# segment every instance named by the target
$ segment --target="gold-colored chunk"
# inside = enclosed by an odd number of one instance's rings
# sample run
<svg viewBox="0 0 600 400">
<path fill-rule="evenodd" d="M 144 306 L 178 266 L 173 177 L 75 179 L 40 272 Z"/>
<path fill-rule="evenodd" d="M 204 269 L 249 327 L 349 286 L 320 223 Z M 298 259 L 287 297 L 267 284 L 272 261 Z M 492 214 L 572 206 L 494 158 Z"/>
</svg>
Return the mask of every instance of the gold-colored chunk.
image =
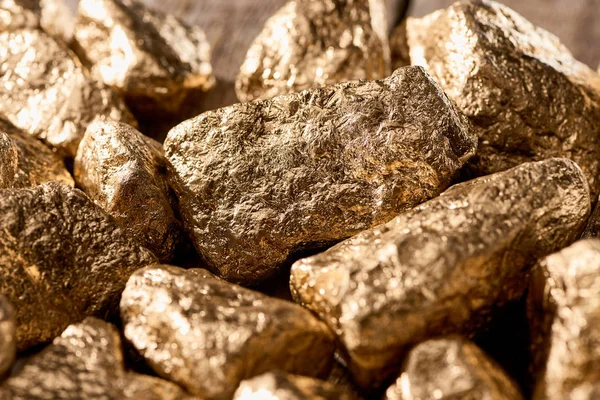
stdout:
<svg viewBox="0 0 600 400">
<path fill-rule="evenodd" d="M 178 195 L 183 222 L 209 267 L 228 280 L 252 285 L 273 275 L 290 255 L 299 250 L 336 242 L 391 219 L 399 213 L 441 193 L 464 163 L 475 152 L 476 138 L 443 92 L 420 67 L 408 67 L 383 80 L 340 84 L 277 97 L 273 99 L 240 104 L 206 113 L 182 123 L 170 131 L 165 143 L 165 153 L 171 165 L 169 180 Z"/>
<path fill-rule="evenodd" d="M 0 189 L 9 188 L 21 188 L 35 186 L 39 184 L 54 181 L 74 186 L 74 181 L 61 159 L 42 143 L 15 127 L 9 122 L 0 117 Z"/>
<path fill-rule="evenodd" d="M 116 220 L 127 234 L 152 251 L 163 262 L 171 261 L 183 237 L 182 227 L 172 211 L 177 206 L 176 199 L 166 182 L 166 174 L 167 164 L 161 144 L 143 135 L 131 126 L 108 119 L 98 119 L 90 125 L 80 145 L 75 162 L 75 177 L 79 187 L 97 204 Z"/>
<path fill-rule="evenodd" d="M 547 257 L 538 264 L 532 273 L 528 301 L 528 308 L 532 329 L 532 350 L 537 381 L 533 400 L 596 399 L 600 394 L 600 354 L 597 347 L 600 339 L 600 240 L 582 240 L 569 247 Z"/>
<path fill-rule="evenodd" d="M 384 400 L 445 400 L 471 399 L 502 400 L 522 400 L 523 398 L 515 382 L 498 365 L 473 343 L 458 336 L 449 336 L 426 341 L 418 345 L 410 351 L 405 361 L 402 373 L 395 383 L 387 390 Z"/>
<path fill-rule="evenodd" d="M 272 17 L 267 21 L 263 30 L 251 45 L 236 82 L 236 91 L 239 99 L 243 102 L 259 99 L 267 99 L 280 95 L 341 82 L 363 79 L 381 79 L 390 73 L 390 59 L 387 26 L 386 5 L 384 0 L 291 0 Z"/>
<path fill-rule="evenodd" d="M 542 162 L 527 163 L 504 172 L 484 177 L 451 187 L 440 196 L 400 215 L 386 224 L 364 232 L 320 254 L 297 261 L 292 267 L 290 284 L 294 299 L 318 314 L 337 335 L 347 352 L 350 370 L 358 384 L 366 388 L 376 387 L 393 373 L 398 361 L 411 346 L 434 336 L 451 333 L 471 333 L 479 330 L 496 309 L 523 294 L 529 269 L 538 259 L 571 243 L 580 233 L 590 211 L 589 191 L 584 175 L 575 163 L 567 159 L 550 159 Z"/>
<path fill-rule="evenodd" d="M 479 138 L 479 148 L 468 169 L 475 175 L 483 175 L 505 170 L 525 162 L 541 160 L 553 157 L 566 157 L 578 162 L 589 182 L 594 199 L 600 191 L 600 76 L 593 70 L 576 60 L 565 46 L 553 35 L 535 26 L 508 7 L 489 0 L 462 0 L 422 18 L 410 18 L 396 32 L 400 40 L 392 39 L 397 54 L 404 54 L 401 43 L 405 41 L 411 64 L 423 66 L 443 88 L 448 95 L 470 119 Z"/>
<path fill-rule="evenodd" d="M 80 141 L 84 134 L 88 124 L 97 116 L 102 115 L 133 124 L 136 124 L 126 107 L 121 97 L 109 88 L 97 83 L 90 78 L 77 59 L 63 44 L 42 31 L 24 29 L 0 32 L 0 112 L 13 124 L 31 135 L 43 140 L 58 151 L 60 155 L 71 158 L 75 156 Z"/>
<path fill-rule="evenodd" d="M 336 388 L 332 385 L 326 382 L 316 379 L 308 377 L 287 374 L 279 371 L 270 372 L 242 381 L 234 395 L 233 400 L 263 400 L 267 399 L 272 400 L 354 400 L 355 398 L 347 392 Z"/>
<path fill-rule="evenodd" d="M 129 276 L 137 269 L 155 262 L 154 256 L 136 243 L 118 227 L 114 221 L 80 191 L 61 183 L 47 183 L 33 188 L 0 190 L 0 287 L 0 293 L 4 294 L 13 305 L 16 313 L 18 346 L 20 350 L 51 340 L 70 324 L 90 315 L 106 315 L 115 311 L 115 306 Z"/>
<path fill-rule="evenodd" d="M 133 0 L 80 0 L 75 31 L 76 50 L 84 62 L 91 70 L 93 76 L 122 92 L 132 108 L 146 112 L 157 110 L 173 112 L 178 110 L 187 93 L 192 90 L 208 90 L 214 83 L 210 58 L 210 47 L 202 30 L 195 26 L 189 26 L 174 16 L 153 11 L 141 3 Z"/>
<path fill-rule="evenodd" d="M 120 337 L 116 328 L 109 323 L 93 318 L 87 318 L 82 322 L 68 326 L 60 336 L 54 339 L 53 343 L 26 361 L 21 369 L 0 386 L 0 399 L 55 399 L 92 400 L 96 399 L 119 400 L 188 400 L 196 399 L 175 384 L 153 377 L 126 371 L 123 362 Z"/>
<path fill-rule="evenodd" d="M 20 29 L 36 29 L 41 28 L 49 34 L 54 37 L 68 43 L 70 42 L 75 21 L 74 16 L 69 8 L 63 0 L 0 0 L 0 31 L 4 31 Z"/>
<path fill-rule="evenodd" d="M 230 399 L 241 381 L 273 369 L 309 376 L 321 376 L 327 373 L 331 363 L 334 349 L 333 336 L 326 326 L 308 311 L 293 303 L 268 297 L 262 294 L 225 282 L 200 269 L 186 270 L 170 266 L 151 266 L 138 271 L 130 279 L 121 299 L 121 313 L 126 337 L 144 357 L 151 367 L 161 376 L 178 383 L 191 392 L 205 399 Z"/>
</svg>

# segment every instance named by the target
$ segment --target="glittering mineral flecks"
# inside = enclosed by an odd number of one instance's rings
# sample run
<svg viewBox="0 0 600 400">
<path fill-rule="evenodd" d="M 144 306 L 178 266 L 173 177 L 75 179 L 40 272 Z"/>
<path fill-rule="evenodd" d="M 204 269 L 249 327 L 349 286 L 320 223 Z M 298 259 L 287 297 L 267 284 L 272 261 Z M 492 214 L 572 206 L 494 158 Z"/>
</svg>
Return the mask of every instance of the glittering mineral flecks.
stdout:
<svg viewBox="0 0 600 400">
<path fill-rule="evenodd" d="M 463 0 L 455 3 L 447 9 L 437 11 L 423 18 L 409 18 L 404 25 L 398 28 L 392 42 L 396 48 L 392 51 L 402 57 L 402 41 L 407 44 L 411 63 L 425 68 L 470 119 L 480 140 L 477 155 L 471 161 L 469 170 L 476 175 L 483 175 L 504 170 L 527 161 L 543 160 L 552 157 L 567 157 L 577 162 L 588 179 L 592 195 L 597 196 L 600 188 L 600 76 L 588 67 L 577 61 L 555 36 L 535 26 L 504 5 L 488 0 Z"/>
<path fill-rule="evenodd" d="M 467 399 L 510 400 L 522 400 L 523 398 L 515 382 L 490 358 L 474 344 L 458 336 L 449 336 L 426 341 L 418 345 L 410 351 L 404 363 L 403 371 L 398 379 L 386 392 L 384 400 L 444 400 Z"/>
<path fill-rule="evenodd" d="M 41 142 L 25 133 L 0 117 L 0 189 L 9 188 L 20 188 L 33 186 L 52 181 L 61 182 L 74 187 L 73 179 L 67 170 L 62 160 Z"/>
<path fill-rule="evenodd" d="M 189 90 L 208 90 L 214 83 L 210 61 L 210 47 L 203 32 L 199 27 L 187 25 L 174 16 L 153 11 L 147 8 L 142 3 L 131 0 L 80 0 L 75 31 L 76 49 L 95 77 L 120 90 L 127 98 L 131 106 L 149 112 L 154 110 L 177 111 Z"/>
<path fill-rule="evenodd" d="M 87 318 L 82 322 L 68 326 L 60 336 L 55 339 L 53 343 L 26 361 L 20 369 L 0 386 L 0 398 L 15 400 L 94 400 L 99 399 L 116 400 L 191 400 L 196 398 L 187 394 L 183 389 L 172 383 L 157 378 L 126 371 L 123 362 L 120 337 L 116 328 L 108 323 L 94 318 Z"/>
<path fill-rule="evenodd" d="M 286 374 L 278 371 L 263 374 L 241 382 L 232 400 L 339 400 L 356 400 L 352 395 L 326 382 L 316 379 L 302 376 Z"/>
<path fill-rule="evenodd" d="M 590 239 L 577 242 L 569 247 L 547 257 L 532 272 L 528 301 L 528 311 L 532 328 L 532 347 L 537 383 L 533 399 L 538 400 L 595 399 L 600 393 L 600 379 L 598 343 L 600 343 L 600 240 Z"/>
<path fill-rule="evenodd" d="M 95 82 L 89 77 L 75 56 L 67 49 L 65 44 L 57 40 L 40 30 L 21 29 L 0 32 L 0 113 L 16 126 L 56 148 L 60 155 L 67 157 L 74 157 L 79 143 L 85 132 L 87 126 L 97 115 L 102 115 L 133 124 L 136 124 L 120 96 L 111 89 Z"/>
<path fill-rule="evenodd" d="M 367 387 L 375 387 L 393 372 L 399 359 L 411 345 L 436 335 L 457 332 L 471 333 L 477 330 L 496 308 L 521 296 L 526 286 L 527 273 L 536 260 L 570 243 L 580 234 L 590 210 L 589 190 L 584 175 L 575 163 L 566 159 L 550 159 L 542 162 L 527 163 L 509 170 L 454 186 L 438 197 L 400 215 L 386 224 L 364 232 L 320 254 L 297 261 L 292 267 L 290 285 L 295 299 L 318 314 L 336 333 L 347 351 L 350 369 L 357 383 Z"/>
<path fill-rule="evenodd" d="M 91 199 L 113 217 L 122 226 L 126 233 L 135 239 L 142 245 L 154 252 L 161 261 L 168 262 L 174 258 L 175 252 L 182 240 L 182 228 L 173 211 L 177 201 L 166 182 L 166 162 L 161 144 L 143 135 L 131 126 L 108 119 L 98 119 L 89 126 L 79 148 L 75 162 L 75 176 L 78 184 Z"/>
<path fill-rule="evenodd" d="M 240 104 L 205 113 L 172 129 L 165 142 L 165 153 L 172 167 L 169 171 L 169 180 L 178 194 L 183 222 L 208 266 L 229 280 L 246 284 L 256 283 L 270 276 L 296 251 L 338 241 L 390 219 L 398 214 L 438 194 L 448 186 L 454 174 L 475 151 L 476 139 L 462 115 L 457 112 L 443 92 L 420 67 L 408 67 L 383 80 L 340 84 L 277 97 L 273 99 Z"/>
<path fill-rule="evenodd" d="M 188 270 L 163 265 L 145 268 L 135 273 L 128 282 L 121 301 L 121 314 L 125 327 L 125 335 L 159 375 L 177 383 L 204 399 L 230 399 L 240 381 L 276 368 L 292 373 L 313 376 L 326 374 L 332 360 L 334 347 L 333 336 L 326 326 L 308 311 L 293 303 L 268 297 L 262 294 L 220 280 L 204 270 L 194 269 Z"/>
<path fill-rule="evenodd" d="M 379 79 L 388 75 L 390 71 L 389 46 L 387 36 L 387 19 L 384 0 L 291 0 L 271 18 L 267 21 L 263 30 L 251 45 L 236 82 L 237 97 L 242 101 L 271 98 L 275 96 L 330 84 L 361 79 Z"/>
<path fill-rule="evenodd" d="M 128 278 L 135 270 L 155 262 L 154 256 L 136 243 L 118 227 L 114 221 L 80 191 L 59 183 L 48 183 L 33 188 L 0 190 L 0 283 L 0 292 L 9 299 L 16 311 L 18 346 L 20 350 L 51 340 L 71 323 L 80 320 L 85 316 L 97 314 L 107 315 L 116 311 L 117 302 Z"/>
</svg>

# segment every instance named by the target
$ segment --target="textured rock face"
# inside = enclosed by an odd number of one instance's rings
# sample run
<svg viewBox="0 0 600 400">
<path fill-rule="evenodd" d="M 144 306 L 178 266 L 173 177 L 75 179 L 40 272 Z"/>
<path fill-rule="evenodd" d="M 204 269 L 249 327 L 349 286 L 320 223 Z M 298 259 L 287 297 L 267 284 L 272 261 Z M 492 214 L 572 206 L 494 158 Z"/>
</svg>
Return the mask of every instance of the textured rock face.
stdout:
<svg viewBox="0 0 600 400">
<path fill-rule="evenodd" d="M 0 256 L 0 293 L 5 294 L 16 310 L 18 345 L 21 350 L 52 339 L 71 323 L 80 320 L 86 316 L 114 311 L 119 296 L 132 272 L 155 261 L 152 253 L 133 242 L 100 208 L 95 205 L 80 191 L 59 183 L 49 183 L 30 189 L 0 189 Z"/>
<path fill-rule="evenodd" d="M 15 400 L 52 400 L 56 399 L 69 400 L 90 400 L 94 399 L 119 400 L 129 399 L 134 400 L 189 400 L 193 399 L 175 384 L 156 378 L 125 371 L 120 339 L 117 329 L 106 322 L 93 318 L 87 318 L 83 322 L 69 326 L 65 331 L 40 353 L 27 360 L 22 369 L 0 386 L 0 398 Z"/>
<path fill-rule="evenodd" d="M 449 183 L 453 175 L 475 151 L 475 138 L 439 87 L 418 66 L 399 70 L 386 80 L 343 84 L 281 96 L 271 100 L 241 104 L 205 113 L 174 128 L 165 140 L 165 153 L 172 166 L 169 178 L 178 195 L 184 225 L 209 266 L 228 280 L 244 283 L 255 283 L 268 277 L 296 250 L 338 241 L 390 219 L 403 211 L 439 194 Z"/>
<path fill-rule="evenodd" d="M 99 119 L 89 126 L 79 148 L 75 162 L 75 177 L 79 186 L 84 190 L 93 201 L 101 207 L 119 223 L 127 234 L 155 253 L 161 261 L 169 261 L 173 259 L 175 251 L 182 240 L 182 228 L 173 211 L 177 201 L 166 182 L 166 162 L 161 144 L 145 136 L 129 125 L 106 119 Z"/>
<path fill-rule="evenodd" d="M 532 338 L 535 369 L 538 373 L 537 385 L 533 398 L 537 400 L 564 399 L 594 399 L 600 392 L 600 380 L 598 344 L 600 340 L 600 246 L 599 240 L 584 240 L 547 257 L 535 268 L 531 278 L 528 302 L 528 309 L 532 327 Z"/>
<path fill-rule="evenodd" d="M 79 143 L 85 132 L 87 126 L 97 115 L 103 115 L 130 123 L 135 124 L 121 97 L 110 89 L 94 82 L 89 78 L 77 59 L 64 45 L 40 30 L 23 30 L 4 31 L 0 33 L 0 43 L 3 49 L 0 53 L 0 113 L 16 126 L 56 148 L 60 155 L 67 157 L 74 157 Z"/>
<path fill-rule="evenodd" d="M 385 400 L 445 400 L 464 399 L 519 400 L 523 399 L 516 384 L 512 380 L 498 365 L 474 344 L 458 336 L 450 336 L 423 342 L 410 351 L 404 364 L 403 371 L 399 378 L 386 392 Z"/>
<path fill-rule="evenodd" d="M 0 189 L 9 188 L 24 188 L 52 181 L 61 182 L 74 187 L 73 179 L 66 169 L 62 160 L 43 144 L 36 139 L 23 132 L 4 119 L 0 118 Z"/>
<path fill-rule="evenodd" d="M 439 197 L 400 215 L 386 224 L 364 232 L 318 255 L 300 260 L 292 266 L 290 285 L 295 299 L 318 314 L 336 333 L 348 352 L 350 369 L 358 383 L 364 386 L 376 385 L 389 374 L 408 347 L 433 336 L 449 333 L 474 331 L 499 306 L 522 295 L 529 269 L 536 260 L 572 242 L 582 230 L 590 208 L 589 192 L 585 178 L 577 165 L 568 159 L 552 159 L 541 162 L 527 163 L 507 171 L 453 186 Z"/>
<path fill-rule="evenodd" d="M 480 139 L 478 152 L 471 162 L 471 172 L 481 175 L 501 171 L 524 162 L 556 157 L 570 158 L 580 165 L 589 182 L 592 195 L 597 196 L 600 191 L 600 142 L 597 138 L 600 132 L 600 77 L 591 69 L 574 59 L 569 51 L 553 35 L 533 25 L 509 8 L 491 1 L 458 1 L 447 9 L 438 11 L 421 19 L 409 19 L 404 27 L 398 28 L 397 35 L 406 35 L 410 62 L 424 67 L 471 120 Z"/>
<path fill-rule="evenodd" d="M 119 89 L 135 107 L 151 111 L 155 109 L 174 111 L 178 109 L 188 91 L 196 89 L 202 90 L 210 88 L 214 82 L 210 60 L 210 47 L 201 28 L 189 26 L 173 16 L 151 11 L 141 3 L 129 0 L 81 0 L 79 5 L 75 35 L 77 51 L 89 66 L 93 75 L 107 84 Z"/>
<path fill-rule="evenodd" d="M 154 266 L 137 271 L 130 279 L 121 299 L 121 315 L 125 325 L 125 335 L 159 375 L 178 383 L 190 391 L 206 399 L 230 399 L 240 381 L 276 368 L 292 373 L 313 376 L 326 374 L 333 356 L 333 336 L 327 327 L 306 310 L 292 303 L 267 297 L 259 293 L 233 285 L 214 277 L 206 271 L 197 269 L 187 270 L 169 266 Z"/>
<path fill-rule="evenodd" d="M 70 40 L 74 23 L 74 18 L 68 7 L 63 0 L 0 0 L 0 31 L 5 31 L 25 28 L 33 29 L 42 28 L 49 34 L 67 43 Z"/>
<path fill-rule="evenodd" d="M 236 82 L 236 91 L 239 99 L 244 102 L 259 99 L 268 99 L 279 95 L 337 83 L 362 79 L 379 79 L 388 75 L 390 68 L 389 46 L 387 36 L 386 6 L 384 0 L 291 0 L 271 18 L 267 21 L 263 30 L 251 45 Z"/>
<path fill-rule="evenodd" d="M 16 325 L 14 311 L 11 305 L 4 296 L 0 295 L 0 379 L 10 369 L 15 359 L 16 353 Z"/>
<path fill-rule="evenodd" d="M 266 399 L 289 400 L 351 400 L 356 399 L 348 393 L 336 388 L 329 383 L 312 378 L 287 374 L 280 372 L 269 372 L 248 380 L 242 381 L 234 396 L 233 400 L 262 400 Z"/>
</svg>

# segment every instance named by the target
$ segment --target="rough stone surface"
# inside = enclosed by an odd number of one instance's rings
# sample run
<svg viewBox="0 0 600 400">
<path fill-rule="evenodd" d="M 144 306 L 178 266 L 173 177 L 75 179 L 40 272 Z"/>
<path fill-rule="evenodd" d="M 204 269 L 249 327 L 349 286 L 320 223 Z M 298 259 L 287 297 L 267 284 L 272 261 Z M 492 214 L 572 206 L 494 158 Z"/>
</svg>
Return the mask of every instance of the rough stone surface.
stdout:
<svg viewBox="0 0 600 400">
<path fill-rule="evenodd" d="M 398 360 L 410 346 L 437 335 L 459 332 L 470 333 L 480 329 L 497 308 L 523 294 L 529 269 L 538 259 L 571 243 L 580 233 L 590 212 L 589 190 L 584 175 L 575 163 L 566 159 L 551 159 L 541 162 L 527 163 L 509 170 L 454 186 L 440 196 L 404 213 L 387 223 L 362 233 L 318 255 L 297 261 L 292 267 L 290 285 L 295 299 L 318 314 L 335 332 L 347 351 L 350 369 L 357 382 L 365 387 L 375 386 L 392 373 Z"/>
<path fill-rule="evenodd" d="M 85 132 L 87 126 L 97 115 L 102 115 L 133 124 L 137 124 L 126 107 L 121 97 L 109 88 L 97 83 L 90 78 L 77 59 L 63 44 L 40 30 L 21 29 L 0 32 L 0 113 L 16 126 L 56 148 L 60 155 L 67 157 L 74 157 L 79 143 Z"/>
<path fill-rule="evenodd" d="M 491 400 L 522 400 L 523 398 L 515 382 L 496 363 L 474 344 L 458 336 L 449 336 L 423 342 L 410 351 L 404 364 L 403 371 L 399 378 L 386 392 L 384 400 L 453 400 L 457 399 L 470 400 L 486 399 Z"/>
<path fill-rule="evenodd" d="M 361 79 L 381 79 L 390 73 L 390 59 L 387 26 L 386 5 L 384 0 L 328 0 L 324 1 L 304 0 L 291 0 L 267 21 L 263 30 L 251 45 L 236 81 L 236 90 L 238 98 L 242 101 L 271 98 L 275 96 L 336 83 Z"/>
<path fill-rule="evenodd" d="M 129 125 L 106 119 L 98 119 L 89 126 L 79 148 L 75 162 L 75 177 L 79 187 L 97 204 L 101 207 L 121 225 L 128 236 L 132 237 L 145 247 L 151 250 L 163 263 L 172 260 L 183 236 L 182 227 L 172 211 L 177 206 L 176 199 L 166 181 L 166 161 L 161 144 L 145 136 Z"/>
<path fill-rule="evenodd" d="M 600 201 L 598 201 L 588 221 L 586 228 L 582 234 L 581 238 L 584 239 L 600 238 Z"/>
<path fill-rule="evenodd" d="M 15 359 L 16 353 L 16 327 L 15 316 L 13 308 L 6 298 L 0 294 L 0 379 L 10 369 Z"/>
<path fill-rule="evenodd" d="M 210 47 L 202 30 L 195 26 L 189 26 L 174 16 L 150 10 L 140 2 L 129 0 L 81 0 L 78 9 L 77 22 L 74 33 L 77 52 L 90 68 L 93 76 L 118 89 L 125 95 L 132 107 L 149 111 L 157 110 L 177 111 L 189 90 L 208 90 L 214 83 L 210 61 Z"/>
<path fill-rule="evenodd" d="M 22 368 L 0 386 L 0 398 L 14 400 L 94 400 L 98 399 L 115 400 L 189 400 L 193 399 L 185 391 L 175 384 L 153 377 L 125 371 L 119 334 L 116 328 L 108 323 L 94 318 L 87 318 L 83 322 L 71 325 L 47 347 L 38 354 L 27 360 Z"/>
<path fill-rule="evenodd" d="M 242 381 L 233 398 L 235 400 L 263 400 L 267 399 L 288 400 L 352 400 L 356 399 L 352 395 L 341 390 L 326 382 L 316 379 L 302 376 L 286 374 L 278 371 L 263 374 L 250 379 Z"/>
<path fill-rule="evenodd" d="M 137 271 L 130 279 L 121 299 L 121 316 L 125 326 L 125 335 L 159 375 L 179 384 L 204 399 L 230 399 L 241 381 L 276 368 L 291 373 L 313 376 L 326 374 L 332 360 L 334 347 L 333 336 L 326 326 L 306 310 L 293 303 L 268 297 L 262 294 L 225 282 L 200 269 L 185 270 L 169 266 L 153 266 Z"/>
<path fill-rule="evenodd" d="M 90 315 L 102 315 L 115 310 L 119 297 L 129 276 L 137 269 L 155 262 L 154 256 L 136 243 L 118 227 L 116 223 L 80 191 L 59 183 L 51 183 L 28 189 L 0 189 L 0 285 L 0 292 L 8 298 L 16 310 L 18 347 L 22 350 L 34 345 L 52 340 L 68 325 Z"/>
<path fill-rule="evenodd" d="M 454 174 L 474 152 L 476 139 L 445 95 L 420 67 L 411 67 L 399 70 L 385 80 L 342 84 L 281 96 L 275 99 L 241 104 L 205 113 L 174 128 L 165 140 L 165 153 L 171 165 L 169 180 L 178 195 L 184 225 L 209 267 L 228 280 L 248 284 L 267 279 L 292 254 L 299 250 L 339 241 L 392 218 L 401 212 L 437 195 L 448 186 Z"/>
<path fill-rule="evenodd" d="M 47 147 L 36 139 L 30 136 L 0 117 L 0 189 L 9 188 L 20 188 L 33 186 L 52 181 L 61 182 L 74 187 L 73 179 L 67 170 L 62 160 Z"/>
<path fill-rule="evenodd" d="M 598 367 L 600 360 L 598 345 L 600 339 L 600 240 L 582 240 L 569 247 L 547 257 L 538 264 L 532 273 L 528 301 L 528 308 L 532 329 L 532 351 L 534 355 L 534 368 L 537 378 L 537 383 L 533 398 L 537 400 L 582 399 L 595 399 L 600 392 L 600 371 Z"/>
<path fill-rule="evenodd" d="M 592 194 L 597 197 L 600 188 L 600 75 L 574 58 L 555 36 L 535 26 L 507 7 L 492 1 L 482 0 L 465 0 L 420 19 L 408 18 L 405 27 L 399 28 L 397 34 L 406 36 L 410 61 L 414 65 L 421 65 L 438 81 L 447 94 L 470 119 L 480 140 L 477 155 L 471 161 L 469 170 L 477 176 L 504 170 L 524 162 L 557 157 L 571 158 L 580 165 L 589 182 Z"/>
</svg>

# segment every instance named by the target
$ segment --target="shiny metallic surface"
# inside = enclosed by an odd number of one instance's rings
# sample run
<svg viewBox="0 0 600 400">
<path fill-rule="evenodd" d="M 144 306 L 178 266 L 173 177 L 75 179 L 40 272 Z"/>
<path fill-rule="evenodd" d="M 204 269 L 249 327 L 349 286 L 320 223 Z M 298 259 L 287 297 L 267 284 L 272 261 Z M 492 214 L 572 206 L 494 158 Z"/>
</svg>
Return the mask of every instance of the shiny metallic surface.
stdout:
<svg viewBox="0 0 600 400">
<path fill-rule="evenodd" d="M 600 394 L 600 371 L 598 367 L 600 360 L 598 345 L 600 339 L 600 240 L 581 240 L 569 247 L 547 257 L 538 264 L 532 274 L 528 300 L 528 308 L 532 329 L 532 347 L 537 382 L 533 400 L 594 399 Z"/>
<path fill-rule="evenodd" d="M 6 372 L 9 371 L 16 357 L 16 324 L 14 311 L 12 306 L 4 296 L 0 295 L 0 380 Z"/>
<path fill-rule="evenodd" d="M 61 182 L 74 187 L 73 179 L 60 158 L 41 142 L 20 130 L 4 119 L 0 118 L 0 189 L 9 188 L 20 188 L 29 187 L 52 181 Z"/>
<path fill-rule="evenodd" d="M 334 347 L 333 336 L 326 326 L 308 311 L 293 303 L 268 297 L 262 294 L 223 281 L 200 269 L 185 270 L 177 267 L 161 265 L 141 269 L 131 277 L 122 296 L 121 311 L 125 336 L 144 357 L 151 367 L 161 376 L 179 384 L 204 399 L 230 399 L 241 380 L 275 369 L 310 376 L 321 376 L 327 373 L 332 361 Z"/>
<path fill-rule="evenodd" d="M 5 31 L 19 29 L 36 29 L 40 28 L 44 29 L 47 33 L 68 43 L 71 37 L 72 31 L 74 24 L 74 16 L 64 0 L 0 0 L 0 32 Z"/>
<path fill-rule="evenodd" d="M 86 316 L 100 314 L 105 315 L 116 310 L 116 304 L 128 278 L 135 270 L 155 262 L 154 255 L 137 244 L 110 218 L 80 191 L 59 183 L 50 183 L 27 189 L 0 189 L 0 285 L 0 292 L 9 299 L 16 311 L 18 345 L 20 350 L 51 340 L 71 323 L 82 319 Z"/>
<path fill-rule="evenodd" d="M 135 124 L 121 97 L 110 89 L 94 82 L 87 74 L 75 56 L 67 49 L 66 45 L 40 30 L 30 30 L 25 29 L 0 32 L 0 112 L 17 127 L 42 140 L 57 150 L 60 155 L 67 157 L 74 157 L 79 143 L 85 132 L 87 126 L 97 115 L 104 115 L 119 120 Z"/>
<path fill-rule="evenodd" d="M 177 206 L 175 197 L 166 181 L 166 161 L 161 144 L 145 136 L 129 125 L 104 118 L 95 121 L 89 126 L 79 148 L 74 164 L 75 176 L 78 186 L 98 205 L 114 218 L 122 226 L 125 233 L 150 250 L 164 263 L 174 259 L 176 249 L 182 241 L 183 233 L 181 225 L 174 215 L 173 208 Z"/>
<path fill-rule="evenodd" d="M 453 176 L 475 151 L 476 139 L 462 115 L 458 113 L 442 91 L 420 67 L 411 67 L 399 70 L 385 80 L 341 84 L 278 97 L 274 99 L 241 104 L 205 113 L 172 129 L 165 142 L 165 153 L 172 166 L 169 170 L 169 180 L 178 195 L 184 225 L 208 266 L 230 281 L 248 284 L 260 282 L 275 273 L 288 257 L 299 250 L 339 241 L 390 219 L 399 213 L 441 193 L 449 184 Z"/>
<path fill-rule="evenodd" d="M 337 335 L 346 350 L 350 369 L 357 383 L 364 387 L 376 387 L 396 371 L 398 361 L 410 346 L 437 335 L 462 332 L 468 334 L 476 332 L 499 307 L 521 296 L 527 284 L 526 278 L 530 268 L 536 260 L 571 243 L 580 233 L 590 212 L 589 190 L 584 175 L 575 163 L 566 159 L 551 159 L 541 162 L 527 163 L 504 172 L 484 177 L 451 187 L 440 196 L 398 216 L 389 222 L 355 236 L 320 254 L 297 261 L 292 267 L 290 283 L 293 296 L 297 301 L 318 314 Z"/>
<path fill-rule="evenodd" d="M 163 110 L 174 112 L 179 108 L 187 93 L 192 90 L 208 90 L 214 83 L 210 58 L 210 47 L 202 30 L 195 26 L 189 26 L 174 16 L 153 11 L 145 7 L 143 3 L 130 0 L 80 0 L 74 36 L 78 53 L 86 65 L 90 67 L 93 76 L 121 91 L 133 107 L 146 111 Z"/>
<path fill-rule="evenodd" d="M 69 44 L 73 38 L 73 34 L 75 25 L 75 15 L 64 0 L 39 0 L 41 11 L 40 25 L 43 30 L 52 36 L 61 40 Z"/>
<path fill-rule="evenodd" d="M 597 196 L 600 189 L 600 75 L 575 59 L 554 35 L 533 25 L 511 9 L 496 2 L 485 0 L 464 0 L 420 19 L 408 18 L 405 31 L 400 27 L 397 34 L 406 36 L 411 63 L 425 68 L 470 119 L 480 140 L 478 152 L 470 164 L 470 171 L 477 176 L 504 170 L 524 162 L 556 157 L 571 158 L 579 164 L 588 179 L 592 195 Z"/>
<path fill-rule="evenodd" d="M 383 400 L 522 400 L 523 398 L 515 382 L 489 357 L 473 343 L 458 336 L 449 336 L 426 341 L 418 345 L 410 351 L 405 361 L 402 373 L 393 385 L 387 390 Z"/>
<path fill-rule="evenodd" d="M 354 400 L 355 398 L 350 394 L 341 390 L 326 382 L 317 379 L 301 376 L 288 374 L 277 371 L 273 371 L 242 381 L 234 395 L 233 400 L 339 400 Z"/>
<path fill-rule="evenodd" d="M 236 81 L 236 90 L 238 98 L 243 102 L 259 99 L 267 99 L 280 95 L 341 82 L 363 79 L 378 79 L 386 77 L 390 71 L 390 61 L 387 26 L 386 4 L 384 0 L 291 0 L 267 21 L 263 30 L 251 45 Z"/>
<path fill-rule="evenodd" d="M 14 400 L 94 400 L 98 399 L 113 400 L 189 400 L 193 399 L 184 390 L 172 383 L 157 378 L 126 371 L 124 366 L 119 333 L 115 327 L 108 323 L 94 318 L 87 318 L 82 322 L 68 326 L 50 345 L 26 361 L 23 367 L 0 386 L 0 398 Z"/>
</svg>

